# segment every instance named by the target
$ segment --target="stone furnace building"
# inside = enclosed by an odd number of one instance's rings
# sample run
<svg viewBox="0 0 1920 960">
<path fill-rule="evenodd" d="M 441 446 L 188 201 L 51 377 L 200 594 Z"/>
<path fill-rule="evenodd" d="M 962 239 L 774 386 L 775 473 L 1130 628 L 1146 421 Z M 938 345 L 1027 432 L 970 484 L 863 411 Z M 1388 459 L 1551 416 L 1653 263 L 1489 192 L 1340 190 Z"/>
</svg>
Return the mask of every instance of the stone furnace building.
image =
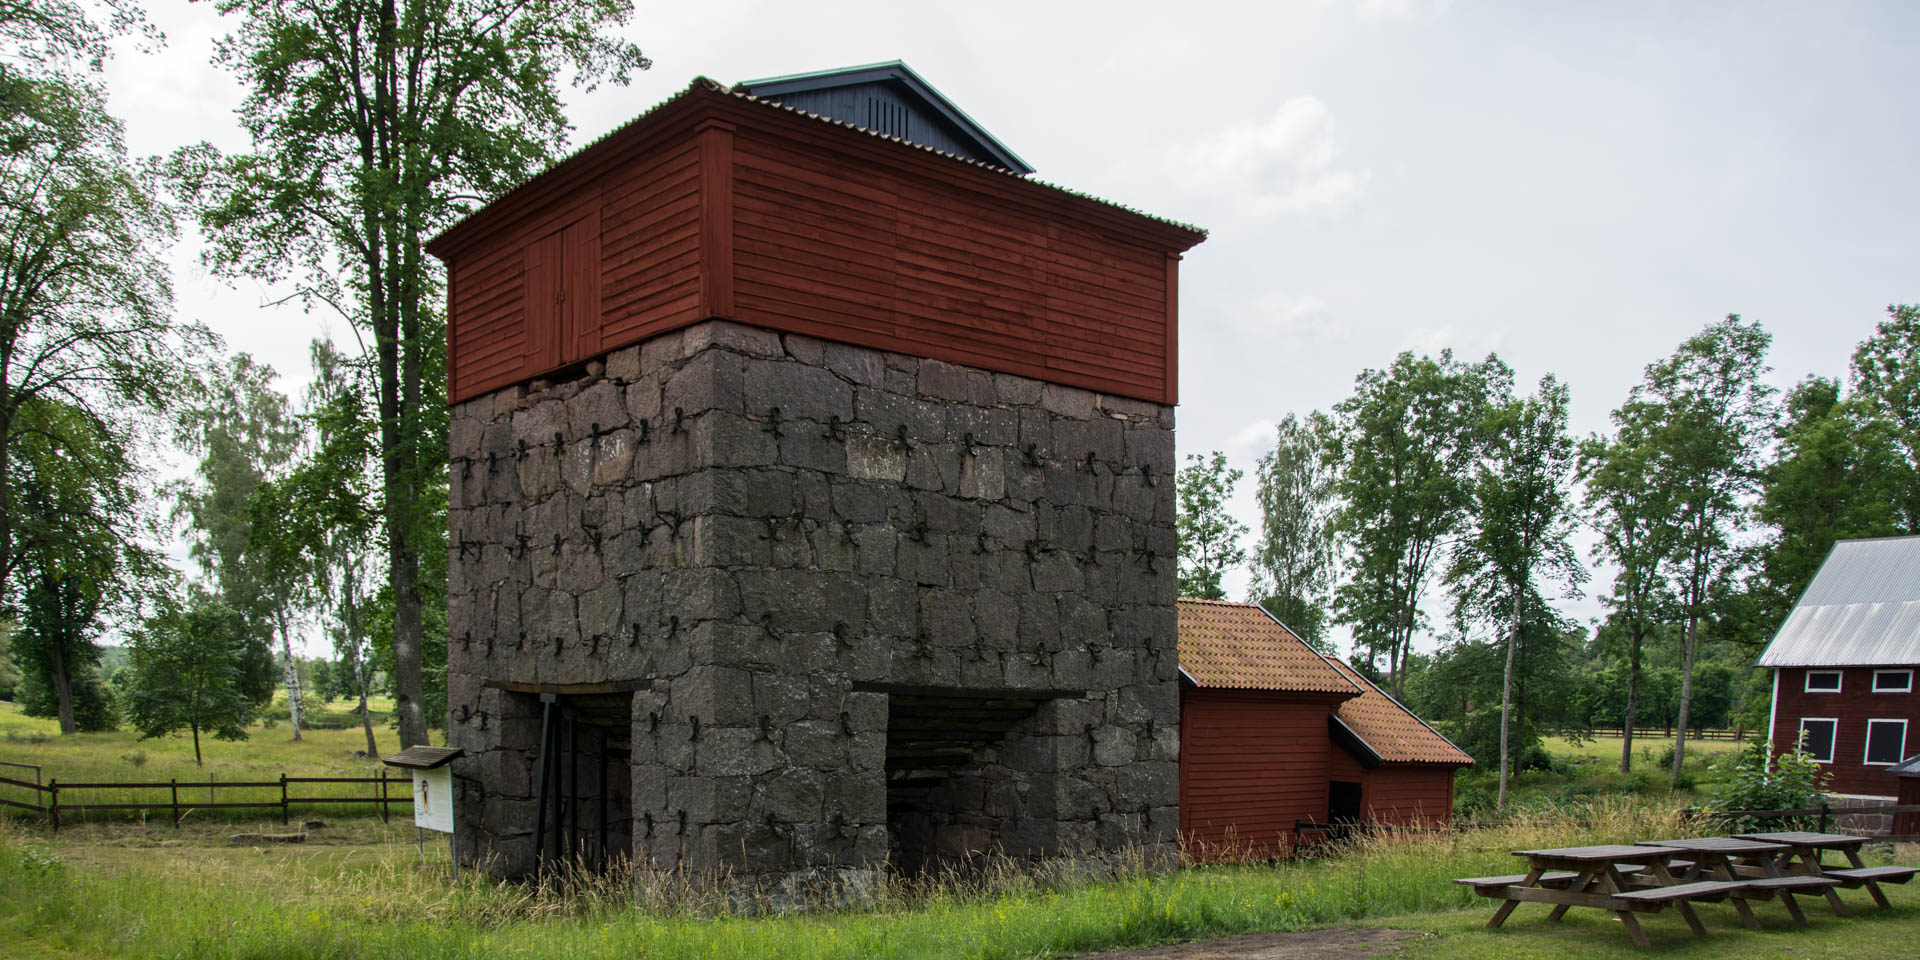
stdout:
<svg viewBox="0 0 1920 960">
<path fill-rule="evenodd" d="M 1202 232 L 1029 179 L 1027 166 L 903 65 L 897 63 L 723 87 L 704 79 L 454 226 L 428 246 L 449 267 L 451 437 L 450 744 L 467 752 L 455 766 L 460 858 L 512 876 L 555 857 L 598 864 L 624 853 L 655 867 L 724 873 L 764 886 L 833 880 L 890 863 L 907 870 L 994 850 L 1017 858 L 1174 852 L 1177 837 L 1178 669 L 1175 648 L 1174 428 L 1177 264 Z"/>
</svg>

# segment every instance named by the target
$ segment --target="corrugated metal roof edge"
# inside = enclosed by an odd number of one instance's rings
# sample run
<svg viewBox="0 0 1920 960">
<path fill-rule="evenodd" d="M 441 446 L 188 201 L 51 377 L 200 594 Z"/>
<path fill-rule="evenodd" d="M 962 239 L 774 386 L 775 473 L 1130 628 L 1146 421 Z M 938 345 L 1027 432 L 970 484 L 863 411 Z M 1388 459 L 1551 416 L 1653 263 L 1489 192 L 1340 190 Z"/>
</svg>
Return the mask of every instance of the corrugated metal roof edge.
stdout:
<svg viewBox="0 0 1920 960">
<path fill-rule="evenodd" d="M 1415 712 L 1410 710 L 1348 663 L 1346 669 L 1399 709 L 1415 720 L 1441 740 L 1467 758 L 1462 765 L 1475 765 L 1469 754 L 1432 726 Z M 1398 762 L 1421 763 L 1435 763 L 1439 764 L 1456 763 L 1460 761 L 1394 761 Z"/>
<path fill-rule="evenodd" d="M 513 195 L 547 174 L 623 133 L 660 110 L 675 103 L 703 86 L 710 91 L 860 132 L 878 139 L 904 144 L 918 150 L 1006 176 L 1017 181 L 1034 183 L 1059 193 L 1092 202 L 1195 234 L 1202 242 L 1208 235 L 1207 230 L 1187 223 L 1160 216 L 1091 194 L 1069 188 L 1029 175 L 1021 175 L 1007 169 L 953 154 L 847 123 L 736 92 L 703 75 L 697 75 L 687 87 L 647 109 L 630 120 L 585 144 L 503 191 L 496 197 L 439 231 L 423 246 L 430 247 L 438 244 L 493 205 Z"/>
<path fill-rule="evenodd" d="M 1831 545 L 1828 553 L 1815 573 L 1803 587 L 1793 607 L 1777 628 L 1774 636 L 1755 661 L 1755 667 L 1775 669 L 1808 666 L 1870 666 L 1879 664 L 1867 664 L 1830 662 L 1798 662 L 1786 660 L 1769 661 L 1774 648 L 1792 617 L 1792 613 L 1802 605 L 1820 573 L 1844 544 L 1880 542 L 1899 540 L 1920 540 L 1920 535 L 1896 535 L 1881 537 L 1859 538 L 1837 540 Z"/>
</svg>

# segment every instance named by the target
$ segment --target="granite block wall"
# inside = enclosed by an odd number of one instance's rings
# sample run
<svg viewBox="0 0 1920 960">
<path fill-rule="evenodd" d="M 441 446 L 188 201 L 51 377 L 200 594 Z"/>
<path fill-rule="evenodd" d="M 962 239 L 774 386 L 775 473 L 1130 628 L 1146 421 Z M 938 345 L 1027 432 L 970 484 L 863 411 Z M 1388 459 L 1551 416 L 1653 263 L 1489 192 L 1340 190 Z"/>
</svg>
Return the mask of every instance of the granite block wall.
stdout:
<svg viewBox="0 0 1920 960">
<path fill-rule="evenodd" d="M 454 407 L 451 426 L 450 742 L 469 752 L 455 767 L 462 857 L 508 874 L 530 870 L 539 691 L 582 697 L 629 696 L 630 837 L 635 857 L 654 865 L 786 883 L 991 850 L 1022 857 L 1097 854 L 1135 845 L 1169 861 L 1174 853 L 1178 727 L 1172 408 L 902 355 L 712 321 L 611 354 L 570 380 L 513 387 Z M 909 807 L 888 804 L 889 757 L 907 750 L 889 739 L 889 698 L 932 691 L 946 697 L 1029 696 L 1035 707 L 1011 728 L 983 734 L 952 774 Z"/>
</svg>

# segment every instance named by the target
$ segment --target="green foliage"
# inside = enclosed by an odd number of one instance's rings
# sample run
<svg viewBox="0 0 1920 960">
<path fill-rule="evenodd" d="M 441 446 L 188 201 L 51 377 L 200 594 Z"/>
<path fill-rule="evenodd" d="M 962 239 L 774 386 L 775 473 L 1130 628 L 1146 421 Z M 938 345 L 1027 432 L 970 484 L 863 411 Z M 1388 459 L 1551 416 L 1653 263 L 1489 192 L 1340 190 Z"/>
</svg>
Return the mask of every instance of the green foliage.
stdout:
<svg viewBox="0 0 1920 960">
<path fill-rule="evenodd" d="M 1770 757 L 1770 743 L 1764 739 L 1757 739 L 1730 759 L 1731 782 L 1714 796 L 1712 807 L 1717 811 L 1806 809 L 1819 806 L 1825 799 L 1828 774 L 1824 767 L 1798 748 Z M 1817 827 L 1817 817 L 1741 817 L 1729 820 L 1730 832 L 1765 832 L 1785 830 L 1811 830 Z"/>
<path fill-rule="evenodd" d="M 200 734 L 204 731 L 220 740 L 246 739 L 246 726 L 253 720 L 259 704 L 247 688 L 247 658 L 252 642 L 243 616 L 217 599 L 196 592 L 184 607 L 169 601 L 133 637 L 131 671 L 124 708 L 128 721 L 146 738 L 163 736 L 185 728 L 193 733 L 196 761 L 201 762 Z"/>
<path fill-rule="evenodd" d="M 199 215 L 211 265 L 222 274 L 286 281 L 305 302 L 330 308 L 367 335 L 369 354 L 355 359 L 367 369 L 375 401 L 365 408 L 379 437 L 379 506 L 392 604 L 391 647 L 403 745 L 426 742 L 423 672 L 445 632 L 428 613 L 445 607 L 447 409 L 442 279 L 422 247 L 426 238 L 547 164 L 567 134 L 559 83 L 562 71 L 587 90 L 603 80 L 621 84 L 649 64 L 636 45 L 612 33 L 632 15 L 631 0 L 572 0 L 503 6 L 481 0 L 348 0 L 344 3 L 220 0 L 219 9 L 234 18 L 237 29 L 218 44 L 218 58 L 248 90 L 238 118 L 252 140 L 251 153 L 223 155 L 206 143 L 176 152 L 169 167 Z"/>
<path fill-rule="evenodd" d="M 1402 685 L 1400 665 L 1423 621 L 1420 603 L 1445 544 L 1465 526 L 1469 496 L 1467 485 L 1477 453 L 1476 434 L 1484 418 L 1492 382 L 1509 374 L 1495 357 L 1478 364 L 1460 364 L 1448 350 L 1437 359 L 1402 352 L 1386 370 L 1365 370 L 1356 380 L 1355 393 L 1335 406 L 1332 451 L 1335 473 L 1332 487 L 1339 504 L 1333 514 L 1331 527 L 1350 556 L 1345 579 L 1335 591 L 1335 619 L 1352 626 L 1356 643 L 1370 662 L 1386 652 L 1391 692 L 1398 695 Z"/>
<path fill-rule="evenodd" d="M 1852 359 L 1851 377 L 1854 399 L 1862 418 L 1873 430 L 1869 443 L 1885 436 L 1890 451 L 1898 526 L 1905 533 L 1920 533 L 1920 305 L 1889 305 L 1887 318 L 1878 325 L 1873 336 L 1859 344 Z"/>
<path fill-rule="evenodd" d="M 288 469 L 301 441 L 301 426 L 291 415 L 286 397 L 272 386 L 277 374 L 271 368 L 240 352 L 213 371 L 192 402 L 182 406 L 175 423 L 175 442 L 199 459 L 194 477 L 173 484 L 175 522 L 185 522 L 191 541 L 190 554 L 224 603 L 244 618 L 251 648 L 245 690 L 262 706 L 272 698 L 277 683 L 286 683 L 298 738 L 301 697 L 292 649 L 293 622 L 304 599 L 304 583 L 277 552 L 254 549 L 255 504 L 269 478 Z M 283 669 L 274 669 L 273 638 L 279 632 Z"/>
<path fill-rule="evenodd" d="M 1218 600 L 1226 599 L 1222 581 L 1225 571 L 1246 561 L 1246 553 L 1238 542 L 1248 528 L 1227 512 L 1226 503 L 1232 496 L 1234 487 L 1243 475 L 1241 470 L 1229 468 L 1224 455 L 1217 450 L 1209 457 L 1189 453 L 1186 465 L 1176 475 L 1178 506 L 1176 529 L 1178 548 L 1178 588 L 1180 597 Z"/>
<path fill-rule="evenodd" d="M 18 688 L 22 678 L 21 670 L 12 653 L 11 646 L 11 639 L 16 629 L 11 623 L 0 623 L 0 701 L 12 701 L 16 699 Z"/>
<path fill-rule="evenodd" d="M 1333 508 L 1332 477 L 1326 458 L 1327 437 L 1333 422 L 1317 411 L 1303 420 L 1290 413 L 1279 423 L 1275 447 L 1260 458 L 1256 473 L 1261 535 L 1251 554 L 1253 577 L 1250 597 L 1292 630 L 1297 636 L 1323 653 L 1333 653 L 1328 608 L 1337 557 L 1329 525 Z"/>
</svg>

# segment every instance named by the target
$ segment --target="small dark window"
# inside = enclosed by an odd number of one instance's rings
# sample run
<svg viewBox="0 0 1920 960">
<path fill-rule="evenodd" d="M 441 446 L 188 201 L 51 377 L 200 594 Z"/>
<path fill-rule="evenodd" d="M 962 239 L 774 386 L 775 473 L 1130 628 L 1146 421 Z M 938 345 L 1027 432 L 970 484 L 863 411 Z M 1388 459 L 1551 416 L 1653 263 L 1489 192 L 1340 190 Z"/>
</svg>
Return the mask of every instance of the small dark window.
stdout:
<svg viewBox="0 0 1920 960">
<path fill-rule="evenodd" d="M 1801 748 L 1811 759 L 1821 763 L 1831 763 L 1833 759 L 1836 720 L 1830 718 L 1801 720 Z"/>
<path fill-rule="evenodd" d="M 1807 671 L 1805 682 L 1805 692 L 1839 692 L 1842 688 L 1841 671 Z"/>
<path fill-rule="evenodd" d="M 1877 693 L 1903 693 L 1912 691 L 1912 679 L 1913 675 L 1911 670 L 1880 670 L 1874 672 L 1873 683 L 1873 691 Z"/>
<path fill-rule="evenodd" d="M 1903 719 L 1868 720 L 1865 764 L 1888 765 L 1899 763 L 1904 758 L 1907 721 Z"/>
<path fill-rule="evenodd" d="M 1354 823 L 1362 820 L 1363 808 L 1363 798 L 1362 785 L 1355 782 L 1331 781 L 1329 787 L 1329 820 L 1334 823 Z"/>
</svg>

